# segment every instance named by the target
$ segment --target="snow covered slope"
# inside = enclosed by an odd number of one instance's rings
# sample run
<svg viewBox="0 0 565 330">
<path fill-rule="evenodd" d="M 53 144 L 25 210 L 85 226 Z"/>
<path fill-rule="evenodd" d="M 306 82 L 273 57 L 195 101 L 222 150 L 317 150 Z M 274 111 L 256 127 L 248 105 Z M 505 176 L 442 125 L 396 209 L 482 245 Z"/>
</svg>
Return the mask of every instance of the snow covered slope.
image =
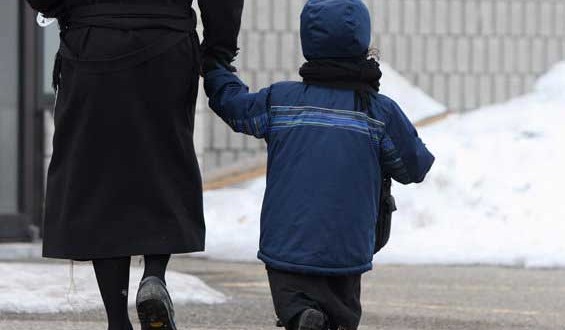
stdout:
<svg viewBox="0 0 565 330">
<path fill-rule="evenodd" d="M 0 263 L 0 316 L 4 312 L 29 313 L 54 313 L 102 308 L 102 303 L 93 270 L 91 265 L 74 265 L 73 283 L 70 274 L 71 269 L 70 264 L 36 264 Z M 167 282 L 174 304 L 181 304 L 189 302 L 211 304 L 224 302 L 226 299 L 224 295 L 212 289 L 199 279 L 193 276 L 171 271 L 167 273 Z M 129 303 L 133 306 L 139 282 L 142 275 L 142 268 L 132 268 L 129 292 Z"/>
<path fill-rule="evenodd" d="M 409 82 L 406 78 L 402 76 L 386 63 L 380 62 L 381 70 L 383 74 L 381 81 L 381 88 L 380 92 L 396 101 L 411 120 L 415 122 L 437 115 L 441 114 L 447 111 L 446 107 Z"/>
<path fill-rule="evenodd" d="M 465 115 L 453 116 L 440 123 L 420 130 L 420 134 L 438 159 L 424 184 L 404 187 L 398 184 L 393 187 L 400 210 L 394 215 L 394 225 L 390 244 L 375 259 L 376 263 L 429 264 L 479 264 L 512 265 L 532 267 L 565 267 L 565 207 L 560 192 L 565 186 L 565 66 L 563 62 L 539 80 L 534 91 L 530 94 L 503 104 L 487 107 Z M 205 199 L 208 233 L 207 257 L 236 260 L 254 260 L 258 243 L 260 206 L 265 179 L 261 178 L 238 188 L 206 192 Z"/>
<path fill-rule="evenodd" d="M 565 185 L 565 63 L 561 63 L 539 80 L 533 93 L 506 103 L 481 109 L 468 115 L 455 116 L 441 123 L 422 130 L 421 134 L 438 159 L 426 182 L 421 186 L 395 187 L 399 210 L 395 218 L 394 235 L 388 248 L 377 258 L 377 262 L 408 263 L 488 264 L 549 267 L 565 267 L 565 208 L 560 191 Z"/>
</svg>

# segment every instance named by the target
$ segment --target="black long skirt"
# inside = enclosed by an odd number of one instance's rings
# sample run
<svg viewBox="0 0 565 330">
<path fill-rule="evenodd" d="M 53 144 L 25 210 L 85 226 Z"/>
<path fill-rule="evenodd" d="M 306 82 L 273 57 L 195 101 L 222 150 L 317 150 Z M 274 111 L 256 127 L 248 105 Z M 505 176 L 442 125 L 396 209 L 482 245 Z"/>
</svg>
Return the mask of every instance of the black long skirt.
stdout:
<svg viewBox="0 0 565 330">
<path fill-rule="evenodd" d="M 61 77 L 55 113 L 55 133 L 53 143 L 53 155 L 48 172 L 44 224 L 44 257 L 82 260 L 137 255 L 186 253 L 203 250 L 205 238 L 201 177 L 193 143 L 195 106 L 198 89 L 198 38 L 194 31 L 188 33 L 162 28 L 124 30 L 100 27 L 88 27 L 66 31 L 62 40 L 83 62 L 62 58 Z M 169 40 L 168 44 L 162 44 L 160 52 L 142 51 L 153 45 L 160 45 L 161 40 Z M 95 70 L 97 65 L 107 69 Z M 89 68 L 83 71 L 84 62 Z"/>
<path fill-rule="evenodd" d="M 334 330 L 340 327 L 349 330 L 354 330 L 358 328 L 362 312 L 360 297 L 361 275 L 335 276 L 316 276 L 285 272 L 267 266 L 267 272 L 276 314 L 284 327 L 289 330 L 293 329 L 297 321 L 298 316 L 304 311 L 311 308 L 324 312 L 329 319 L 330 329 Z"/>
</svg>

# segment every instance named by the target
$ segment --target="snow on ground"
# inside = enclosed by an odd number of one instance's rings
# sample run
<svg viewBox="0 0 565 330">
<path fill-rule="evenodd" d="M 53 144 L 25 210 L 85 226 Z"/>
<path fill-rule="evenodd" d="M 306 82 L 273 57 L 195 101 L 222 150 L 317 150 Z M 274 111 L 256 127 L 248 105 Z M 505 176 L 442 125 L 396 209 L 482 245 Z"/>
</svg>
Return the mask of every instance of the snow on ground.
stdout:
<svg viewBox="0 0 565 330">
<path fill-rule="evenodd" d="M 383 74 L 381 81 L 381 93 L 390 97 L 395 100 L 411 120 L 415 122 L 437 115 L 447 112 L 446 107 L 429 96 L 420 89 L 415 86 L 404 77 L 397 72 L 387 63 L 381 62 L 381 70 Z"/>
<path fill-rule="evenodd" d="M 375 259 L 376 263 L 415 264 L 483 264 L 537 267 L 565 267 L 565 205 L 559 192 L 565 185 L 565 61 L 540 79 L 532 93 L 503 104 L 483 108 L 469 114 L 453 116 L 442 122 L 420 130 L 420 135 L 438 159 L 424 184 L 407 186 L 395 185 L 394 189 L 399 209 L 395 214 L 391 242 Z M 259 235 L 259 216 L 265 178 L 259 178 L 240 187 L 207 192 L 205 198 L 208 233 L 207 257 L 232 260 L 254 261 Z"/>
<path fill-rule="evenodd" d="M 53 313 L 75 311 L 81 311 L 103 307 L 93 270 L 91 265 L 81 264 L 73 266 L 73 278 L 71 282 L 71 264 L 46 264 L 0 263 L 0 312 L 31 313 Z M 212 304 L 225 302 L 226 298 L 223 294 L 212 289 L 199 279 L 193 276 L 171 271 L 167 275 L 167 282 L 174 304 L 195 303 Z M 142 275 L 142 269 L 133 267 L 131 272 L 129 294 L 130 305 L 134 304 L 137 288 Z"/>
<path fill-rule="evenodd" d="M 559 191 L 565 187 L 565 154 L 563 150 L 565 143 L 565 63 L 561 63 L 539 80 L 533 93 L 506 103 L 485 108 L 470 114 L 457 116 L 423 130 L 421 134 L 438 159 L 425 184 L 415 187 L 399 187 L 395 188 L 400 210 L 395 220 L 394 236 L 389 248 L 376 260 L 397 263 L 438 263 L 461 264 L 477 263 L 509 265 L 521 265 L 529 267 L 565 267 L 565 208 Z"/>
<path fill-rule="evenodd" d="M 256 256 L 258 248 L 259 236 L 261 207 L 265 188 L 265 176 L 236 188 L 231 188 L 208 191 L 204 193 L 204 203 L 207 235 L 206 236 L 206 252 L 198 255 L 221 260 L 242 261 L 257 261 Z"/>
</svg>

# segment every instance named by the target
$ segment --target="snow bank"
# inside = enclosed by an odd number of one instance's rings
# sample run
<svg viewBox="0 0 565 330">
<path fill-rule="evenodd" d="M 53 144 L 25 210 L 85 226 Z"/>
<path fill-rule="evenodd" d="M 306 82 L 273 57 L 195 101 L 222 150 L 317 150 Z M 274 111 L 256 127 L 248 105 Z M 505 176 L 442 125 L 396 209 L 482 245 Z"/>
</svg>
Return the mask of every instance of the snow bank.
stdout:
<svg viewBox="0 0 565 330">
<path fill-rule="evenodd" d="M 388 247 L 375 258 L 376 263 L 419 264 L 485 264 L 536 267 L 565 267 L 565 207 L 558 189 L 565 188 L 565 66 L 563 62 L 539 80 L 533 93 L 506 103 L 481 109 L 469 114 L 451 117 L 441 123 L 419 130 L 421 135 L 438 159 L 424 184 L 404 187 L 397 184 L 394 189 L 400 211 L 394 214 L 393 235 Z M 260 204 L 266 179 L 262 178 L 237 188 L 206 192 L 205 201 L 208 230 L 208 257 L 223 259 L 253 261 L 258 244 Z"/>
<path fill-rule="evenodd" d="M 208 191 L 204 193 L 204 206 L 207 232 L 206 239 L 206 252 L 197 255 L 220 260 L 257 262 L 256 256 L 258 248 L 260 225 L 260 216 L 265 186 L 265 176 L 244 184 L 240 187 Z"/>
<path fill-rule="evenodd" d="M 74 283 L 71 283 L 70 264 L 40 264 L 0 263 L 0 312 L 31 313 L 53 313 L 73 311 L 81 311 L 103 307 L 93 270 L 91 265 L 74 265 L 73 270 Z M 195 303 L 212 304 L 225 302 L 225 296 L 209 287 L 197 277 L 171 271 L 166 274 L 168 284 L 174 304 Z M 142 268 L 132 268 L 129 292 L 130 305 L 133 305 L 139 282 L 142 275 Z"/>
<path fill-rule="evenodd" d="M 410 119 L 416 122 L 437 115 L 447 112 L 446 107 L 432 98 L 421 90 L 415 86 L 397 72 L 387 63 L 381 62 L 381 70 L 383 74 L 381 81 L 381 88 L 380 92 L 396 101 Z"/>
<path fill-rule="evenodd" d="M 378 262 L 396 263 L 489 264 L 534 267 L 565 267 L 565 208 L 559 190 L 565 188 L 565 96 L 565 62 L 539 80 L 533 93 L 506 103 L 481 109 L 471 114 L 453 117 L 437 125 L 421 130 L 421 134 L 438 159 L 425 184 L 419 186 L 395 187 L 399 210 L 395 218 L 394 235 L 390 246 L 376 258 Z"/>
<path fill-rule="evenodd" d="M 535 91 L 537 95 L 545 101 L 552 102 L 556 102 L 565 103 L 565 62 L 561 62 L 554 67 L 551 72 L 540 78 L 537 83 L 535 87 Z"/>
</svg>

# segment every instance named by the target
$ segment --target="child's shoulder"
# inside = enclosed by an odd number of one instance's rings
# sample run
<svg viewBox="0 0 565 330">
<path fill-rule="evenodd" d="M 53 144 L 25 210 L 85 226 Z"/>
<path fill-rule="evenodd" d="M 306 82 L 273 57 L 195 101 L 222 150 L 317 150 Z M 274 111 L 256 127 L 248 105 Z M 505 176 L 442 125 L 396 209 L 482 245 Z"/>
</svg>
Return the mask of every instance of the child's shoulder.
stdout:
<svg viewBox="0 0 565 330">
<path fill-rule="evenodd" d="M 372 108 L 373 112 L 373 116 L 387 123 L 391 118 L 398 116 L 402 111 L 402 110 L 396 101 L 385 95 L 380 93 L 374 95 L 374 99 L 375 103 L 374 103 Z"/>
<path fill-rule="evenodd" d="M 400 108 L 396 101 L 395 101 L 391 98 L 383 94 L 379 93 L 375 95 L 375 98 L 377 102 L 377 106 L 379 106 L 388 111 L 396 111 L 400 110 Z"/>
</svg>

